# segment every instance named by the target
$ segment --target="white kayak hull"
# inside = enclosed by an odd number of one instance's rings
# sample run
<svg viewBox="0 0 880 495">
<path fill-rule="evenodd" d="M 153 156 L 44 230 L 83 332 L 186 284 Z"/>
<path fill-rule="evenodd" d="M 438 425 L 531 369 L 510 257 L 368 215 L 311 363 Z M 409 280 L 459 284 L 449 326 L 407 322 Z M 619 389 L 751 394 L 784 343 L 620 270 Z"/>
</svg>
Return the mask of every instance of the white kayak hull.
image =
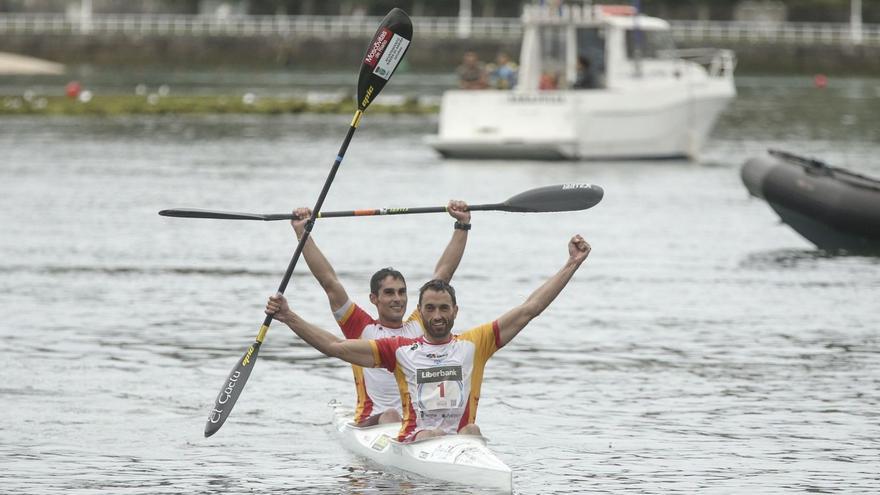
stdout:
<svg viewBox="0 0 880 495">
<path fill-rule="evenodd" d="M 385 424 L 364 428 L 355 426 L 351 420 L 354 411 L 337 404 L 331 404 L 333 411 L 333 425 L 344 447 L 350 451 L 376 463 L 387 469 L 413 474 L 429 478 L 472 486 L 497 489 L 508 492 L 512 491 L 512 471 L 487 447 L 485 438 L 477 435 L 451 435 L 402 444 L 395 440 L 400 428 L 400 423 Z"/>
</svg>

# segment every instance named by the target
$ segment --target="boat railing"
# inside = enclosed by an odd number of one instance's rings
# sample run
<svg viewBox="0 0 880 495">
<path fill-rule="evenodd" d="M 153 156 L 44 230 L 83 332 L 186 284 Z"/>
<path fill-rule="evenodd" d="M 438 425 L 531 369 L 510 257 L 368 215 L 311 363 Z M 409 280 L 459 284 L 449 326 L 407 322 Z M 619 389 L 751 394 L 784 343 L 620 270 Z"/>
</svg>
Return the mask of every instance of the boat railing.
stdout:
<svg viewBox="0 0 880 495">
<path fill-rule="evenodd" d="M 690 48 L 686 49 L 678 49 L 664 50 L 659 53 L 663 58 L 678 59 L 682 59 L 697 63 L 705 67 L 710 77 L 717 78 L 721 78 L 732 77 L 736 64 L 736 55 L 732 50 L 726 49 L 702 48 Z"/>
</svg>

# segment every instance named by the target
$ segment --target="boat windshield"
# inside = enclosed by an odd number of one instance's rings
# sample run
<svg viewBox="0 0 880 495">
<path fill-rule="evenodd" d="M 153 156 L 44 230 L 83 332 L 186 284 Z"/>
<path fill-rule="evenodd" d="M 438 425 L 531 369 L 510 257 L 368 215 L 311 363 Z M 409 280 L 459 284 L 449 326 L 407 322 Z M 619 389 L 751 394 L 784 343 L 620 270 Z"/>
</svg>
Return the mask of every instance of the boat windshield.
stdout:
<svg viewBox="0 0 880 495">
<path fill-rule="evenodd" d="M 644 30 L 628 29 L 626 32 L 626 48 L 628 59 L 645 58 L 649 59 L 656 58 L 668 58 L 663 55 L 674 51 L 675 47 L 673 39 L 670 31 Z"/>
<path fill-rule="evenodd" d="M 557 89 L 562 81 L 565 79 L 566 42 L 564 30 L 554 26 L 544 26 L 539 30 L 541 53 L 540 61 L 541 67 L 541 73 L 539 85 L 539 89 Z"/>
<path fill-rule="evenodd" d="M 605 33 L 604 29 L 593 27 L 588 28 L 578 28 L 576 31 L 578 57 L 582 57 L 589 61 L 589 70 L 594 77 L 602 77 L 605 72 Z"/>
</svg>

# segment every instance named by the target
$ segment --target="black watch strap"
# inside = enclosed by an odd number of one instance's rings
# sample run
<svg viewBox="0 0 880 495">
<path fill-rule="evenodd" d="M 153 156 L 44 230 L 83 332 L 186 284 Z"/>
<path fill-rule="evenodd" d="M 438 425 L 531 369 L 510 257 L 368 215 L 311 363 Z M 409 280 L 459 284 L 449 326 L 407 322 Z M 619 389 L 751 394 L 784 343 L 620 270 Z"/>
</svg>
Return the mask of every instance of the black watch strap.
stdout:
<svg viewBox="0 0 880 495">
<path fill-rule="evenodd" d="M 467 231 L 471 229 L 471 224 L 469 223 L 462 223 L 458 221 L 457 220 L 454 224 L 454 228 L 459 230 L 463 230 Z"/>
</svg>

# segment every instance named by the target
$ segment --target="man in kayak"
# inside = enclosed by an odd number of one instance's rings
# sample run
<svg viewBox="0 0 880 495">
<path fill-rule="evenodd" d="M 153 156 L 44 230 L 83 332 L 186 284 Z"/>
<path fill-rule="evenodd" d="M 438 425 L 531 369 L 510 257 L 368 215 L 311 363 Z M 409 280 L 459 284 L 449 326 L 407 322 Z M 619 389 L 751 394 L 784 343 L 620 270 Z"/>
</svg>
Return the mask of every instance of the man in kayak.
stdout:
<svg viewBox="0 0 880 495">
<path fill-rule="evenodd" d="M 393 373 L 396 378 L 403 406 L 402 426 L 397 440 L 410 441 L 448 434 L 481 434 L 475 421 L 485 363 L 499 349 L 508 343 L 534 318 L 546 309 L 567 284 L 589 254 L 591 247 L 580 235 L 575 235 L 568 243 L 568 258 L 562 268 L 539 287 L 521 304 L 491 322 L 478 326 L 458 335 L 451 332 L 458 309 L 454 289 L 444 280 L 431 280 L 420 289 L 418 311 L 425 327 L 425 334 L 419 338 L 395 337 L 373 340 L 351 340 L 341 339 L 305 321 L 290 309 L 283 295 L 278 294 L 269 298 L 265 313 L 286 324 L 301 338 L 326 355 L 365 367 L 382 367 Z"/>
<path fill-rule="evenodd" d="M 369 300 L 377 307 L 378 319 L 374 318 L 351 300 L 332 266 L 314 242 L 311 234 L 301 253 L 311 272 L 323 288 L 328 298 L 330 308 L 345 337 L 349 339 L 376 339 L 392 337 L 420 338 L 424 331 L 418 312 L 414 310 L 404 321 L 407 304 L 407 289 L 404 277 L 400 272 L 391 268 L 380 269 L 371 277 Z M 357 394 L 357 402 L 354 421 L 361 426 L 401 421 L 401 404 L 399 391 L 394 376 L 386 370 L 378 368 L 365 368 L 352 364 Z M 449 282 L 457 268 L 463 255 L 470 227 L 471 215 L 464 201 L 452 200 L 447 204 L 447 211 L 455 220 L 453 236 L 437 263 L 432 278 Z M 310 208 L 300 208 L 293 211 L 300 220 L 292 220 L 291 223 L 298 239 L 302 236 L 311 213 Z"/>
</svg>

